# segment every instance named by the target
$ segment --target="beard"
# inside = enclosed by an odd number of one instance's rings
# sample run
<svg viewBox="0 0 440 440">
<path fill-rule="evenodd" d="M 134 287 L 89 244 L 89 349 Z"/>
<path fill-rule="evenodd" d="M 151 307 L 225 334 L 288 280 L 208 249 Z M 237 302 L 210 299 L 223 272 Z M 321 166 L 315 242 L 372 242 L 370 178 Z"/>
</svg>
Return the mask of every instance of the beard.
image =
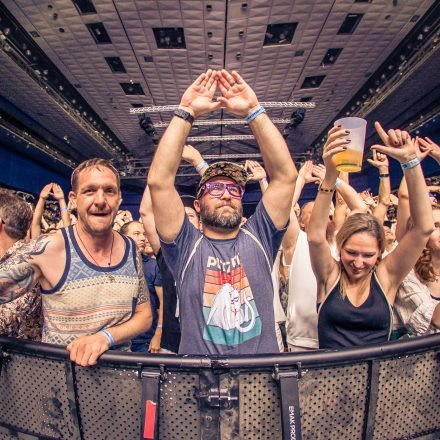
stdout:
<svg viewBox="0 0 440 440">
<path fill-rule="evenodd" d="M 217 212 L 215 208 L 211 210 L 204 204 L 200 204 L 200 216 L 203 224 L 214 229 L 221 230 L 232 230 L 236 229 L 240 226 L 242 217 L 243 210 L 241 205 L 237 208 L 227 205 L 234 210 L 233 213 L 226 213 L 222 214 Z"/>
</svg>

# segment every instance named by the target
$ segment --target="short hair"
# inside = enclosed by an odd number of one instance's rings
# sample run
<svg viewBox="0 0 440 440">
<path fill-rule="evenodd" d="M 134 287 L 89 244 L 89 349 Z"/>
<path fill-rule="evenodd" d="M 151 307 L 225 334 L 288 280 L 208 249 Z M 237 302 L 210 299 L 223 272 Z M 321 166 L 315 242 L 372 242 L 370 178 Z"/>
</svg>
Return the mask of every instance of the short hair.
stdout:
<svg viewBox="0 0 440 440">
<path fill-rule="evenodd" d="M 81 172 L 88 168 L 95 168 L 99 170 L 103 167 L 108 169 L 113 172 L 116 177 L 117 181 L 117 186 L 120 190 L 120 177 L 119 173 L 113 165 L 110 160 L 103 159 L 99 158 L 94 158 L 81 162 L 73 171 L 71 177 L 71 187 L 73 192 L 77 192 L 79 176 Z"/>
<path fill-rule="evenodd" d="M 119 231 L 122 235 L 127 235 L 128 232 L 131 224 L 135 223 L 137 224 L 141 224 L 142 226 L 142 223 L 137 220 L 134 220 L 127 222 L 122 225 Z"/>
<path fill-rule="evenodd" d="M 10 238 L 18 240 L 25 238 L 31 224 L 33 215 L 32 210 L 29 204 L 16 195 L 9 191 L 0 190 L 0 217 L 4 224 L 4 228 L 6 233 Z"/>
</svg>

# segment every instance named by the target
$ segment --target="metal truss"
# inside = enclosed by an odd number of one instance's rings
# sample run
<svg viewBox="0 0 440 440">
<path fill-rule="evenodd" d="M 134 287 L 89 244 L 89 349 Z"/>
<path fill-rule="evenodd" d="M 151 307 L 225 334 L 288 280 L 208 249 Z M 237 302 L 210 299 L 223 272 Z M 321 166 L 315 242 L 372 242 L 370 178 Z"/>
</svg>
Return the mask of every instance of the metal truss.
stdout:
<svg viewBox="0 0 440 440">
<path fill-rule="evenodd" d="M 207 120 L 195 120 L 192 126 L 212 126 L 221 125 L 225 126 L 232 125 L 245 125 L 247 124 L 245 120 L 233 119 L 209 119 Z M 287 124 L 291 122 L 291 119 L 275 118 L 271 120 L 275 124 Z M 153 123 L 154 128 L 166 128 L 169 124 L 165 122 Z"/>
<path fill-rule="evenodd" d="M 316 102 L 293 102 L 287 101 L 285 102 L 262 102 L 260 103 L 263 107 L 268 108 L 298 108 L 311 109 L 316 107 Z M 178 105 L 168 105 L 166 106 L 153 106 L 147 107 L 131 108 L 129 111 L 130 114 L 157 113 L 166 112 L 172 112 L 178 108 Z"/>
<path fill-rule="evenodd" d="M 48 82 L 44 80 L 39 71 L 35 69 L 7 37 L 0 31 L 0 49 L 39 86 L 58 107 L 63 112 L 74 121 L 103 149 L 112 156 L 122 153 L 120 147 L 112 145 L 93 125 L 87 118 L 83 117 L 81 113 L 71 106 L 70 102 L 61 95 Z M 52 156 L 56 154 L 52 147 L 47 146 L 47 149 L 52 149 Z"/>
</svg>

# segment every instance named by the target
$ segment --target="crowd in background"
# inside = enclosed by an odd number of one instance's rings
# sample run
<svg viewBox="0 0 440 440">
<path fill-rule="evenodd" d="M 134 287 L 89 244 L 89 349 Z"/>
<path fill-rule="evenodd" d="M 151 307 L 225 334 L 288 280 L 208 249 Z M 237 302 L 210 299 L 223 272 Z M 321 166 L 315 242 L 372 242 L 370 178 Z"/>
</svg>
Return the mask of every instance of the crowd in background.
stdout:
<svg viewBox="0 0 440 440">
<path fill-rule="evenodd" d="M 79 165 L 72 174 L 72 190 L 67 201 L 59 184 L 50 182 L 42 189 L 35 207 L 5 189 L 0 192 L 0 334 L 67 345 L 71 360 L 83 365 L 93 365 L 107 348 L 155 353 L 204 354 L 245 354 L 308 350 L 345 348 L 438 332 L 440 328 L 440 185 L 427 185 L 420 164 L 428 157 L 440 164 L 440 146 L 428 138 L 413 138 L 405 131 L 383 128 L 377 121 L 375 127 L 383 144 L 371 146 L 372 154 L 368 161 L 375 171 L 379 184 L 376 196 L 368 188 L 358 193 L 350 184 L 350 174 L 338 171 L 333 157 L 347 149 L 349 132 L 338 124 L 329 131 L 320 164 L 307 161 L 297 171 L 283 138 L 257 100 L 255 93 L 237 72 L 207 70 L 185 91 L 180 105 L 159 144 L 150 171 L 138 215 L 121 210 L 120 175 L 109 161 L 94 158 Z M 196 149 L 185 143 L 194 118 L 220 107 L 246 119 L 262 152 L 264 167 L 257 161 L 207 163 Z M 173 185 L 180 158 L 193 166 L 201 176 L 195 196 L 180 196 Z M 262 196 L 253 216 L 243 218 L 242 200 L 247 182 L 259 182 Z M 389 160 L 398 160 L 404 173 L 396 195 L 391 193 Z M 299 205 L 305 184 L 318 185 L 316 199 Z M 213 101 L 217 87 L 222 96 Z"/>
<path fill-rule="evenodd" d="M 300 167 L 290 222 L 289 230 L 278 253 L 273 272 L 275 295 L 274 307 L 280 351 L 299 351 L 319 349 L 316 300 L 316 280 L 312 269 L 308 247 L 307 232 L 314 202 L 307 201 L 300 206 L 301 192 L 305 184 L 318 185 L 324 178 L 326 166 L 308 161 Z M 440 330 L 440 288 L 438 282 L 440 271 L 440 185 L 429 184 L 436 179 L 427 179 L 427 189 L 432 205 L 436 228 L 414 267 L 401 283 L 393 310 L 393 328 L 391 339 L 429 334 Z M 334 201 L 330 207 L 326 238 L 331 247 L 333 256 L 338 260 L 338 250 L 335 240 L 338 232 L 351 212 L 363 212 L 373 214 L 382 226 L 385 238 L 383 256 L 393 251 L 408 225 L 410 218 L 406 183 L 404 178 L 397 191 L 391 192 L 388 160 L 386 156 L 379 153 L 368 161 L 376 168 L 379 181 L 379 194 L 373 195 L 369 188 L 357 193 L 349 184 L 349 173 L 340 173 Z M 154 352 L 177 352 L 179 343 L 178 300 L 175 293 L 169 294 L 170 281 L 165 296 L 162 290 L 162 275 L 155 261 L 156 257 L 150 244 L 140 217 L 134 220 L 130 211 L 119 210 L 114 220 L 113 229 L 134 239 L 146 263 L 145 275 L 152 300 L 154 318 L 152 328 L 132 341 L 132 351 Z M 35 205 L 27 201 L 26 215 L 17 210 L 10 214 L 13 218 L 19 215 L 28 216 L 29 226 L 21 240 L 27 240 L 76 223 L 76 212 L 67 204 L 61 187 L 55 183 L 48 183 L 41 191 Z M 12 303 L 0 305 L 0 333 L 3 335 L 40 341 L 43 323 L 40 295 L 37 287 Z M 267 175 L 262 165 L 255 161 L 247 161 L 241 165 L 249 171 L 249 182 L 259 182 L 262 193 L 267 186 Z M 430 139 L 419 139 L 419 156 L 422 160 L 429 155 L 440 163 L 440 148 Z M 186 145 L 184 158 L 196 167 L 203 159 L 194 148 Z M 192 205 L 194 197 L 184 196 L 186 209 L 202 231 L 203 227 Z M 17 192 L 2 188 L 3 197 Z M 3 219 L 6 201 L 1 201 L 0 211 Z M 28 194 L 18 193 L 22 200 L 30 199 Z M 163 328 L 171 334 L 163 336 Z M 162 337 L 166 343 L 161 344 Z"/>
</svg>

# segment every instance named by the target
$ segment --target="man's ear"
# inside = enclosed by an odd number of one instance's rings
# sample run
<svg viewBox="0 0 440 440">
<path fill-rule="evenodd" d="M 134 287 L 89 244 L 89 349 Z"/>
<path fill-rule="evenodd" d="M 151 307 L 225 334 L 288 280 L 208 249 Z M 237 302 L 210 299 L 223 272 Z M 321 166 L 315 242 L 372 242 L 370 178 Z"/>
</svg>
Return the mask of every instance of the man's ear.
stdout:
<svg viewBox="0 0 440 440">
<path fill-rule="evenodd" d="M 72 209 L 76 209 L 77 207 L 76 203 L 76 199 L 77 197 L 75 192 L 71 191 L 70 191 L 68 195 L 69 202 L 71 203 L 72 207 Z"/>
<path fill-rule="evenodd" d="M 121 196 L 118 203 L 118 211 L 123 200 Z"/>
<path fill-rule="evenodd" d="M 199 214 L 200 212 L 200 202 L 197 198 L 193 203 L 195 211 Z"/>
</svg>

